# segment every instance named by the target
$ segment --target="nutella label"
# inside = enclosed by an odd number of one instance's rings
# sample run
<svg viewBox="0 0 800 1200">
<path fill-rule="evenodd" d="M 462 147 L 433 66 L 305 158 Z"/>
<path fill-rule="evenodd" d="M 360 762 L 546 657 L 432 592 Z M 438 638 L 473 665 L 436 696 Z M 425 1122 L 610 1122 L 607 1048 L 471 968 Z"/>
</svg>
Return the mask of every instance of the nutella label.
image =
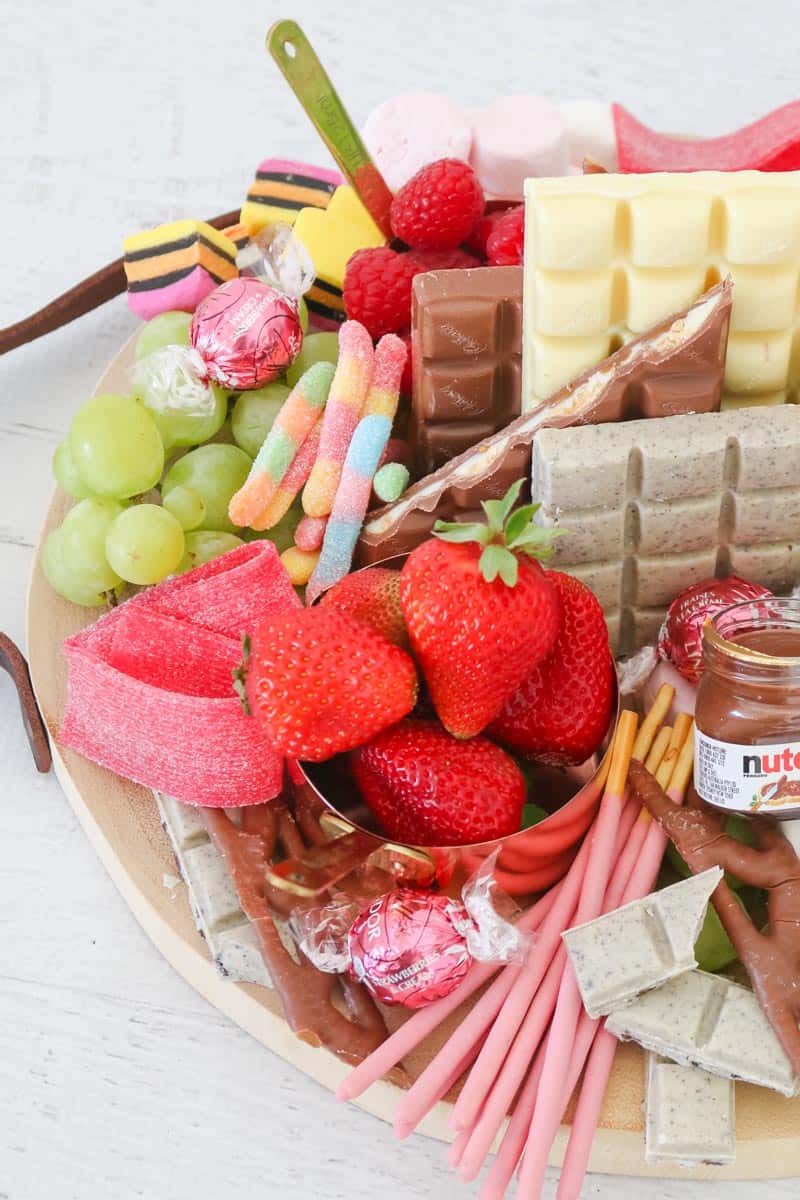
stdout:
<svg viewBox="0 0 800 1200">
<path fill-rule="evenodd" d="M 762 745 L 741 745 L 717 740 L 696 729 L 694 778 L 696 790 L 702 799 L 715 806 L 737 812 L 754 814 L 763 812 L 774 815 L 800 815 L 800 742 L 785 742 Z"/>
</svg>

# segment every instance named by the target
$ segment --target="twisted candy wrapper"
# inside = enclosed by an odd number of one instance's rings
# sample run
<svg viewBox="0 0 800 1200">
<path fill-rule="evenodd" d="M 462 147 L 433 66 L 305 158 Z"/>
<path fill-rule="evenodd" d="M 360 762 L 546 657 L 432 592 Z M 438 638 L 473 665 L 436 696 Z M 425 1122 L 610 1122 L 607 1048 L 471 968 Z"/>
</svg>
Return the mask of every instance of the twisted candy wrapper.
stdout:
<svg viewBox="0 0 800 1200">
<path fill-rule="evenodd" d="M 191 572 L 140 593 L 66 641 L 64 647 L 69 669 L 67 709 L 58 742 L 122 776 L 188 803 L 219 807 L 259 804 L 274 798 L 282 790 L 283 760 L 264 737 L 256 721 L 246 715 L 232 685 L 232 672 L 242 658 L 241 639 L 267 614 L 301 606 L 273 544 L 261 540 L 238 548 Z"/>
</svg>

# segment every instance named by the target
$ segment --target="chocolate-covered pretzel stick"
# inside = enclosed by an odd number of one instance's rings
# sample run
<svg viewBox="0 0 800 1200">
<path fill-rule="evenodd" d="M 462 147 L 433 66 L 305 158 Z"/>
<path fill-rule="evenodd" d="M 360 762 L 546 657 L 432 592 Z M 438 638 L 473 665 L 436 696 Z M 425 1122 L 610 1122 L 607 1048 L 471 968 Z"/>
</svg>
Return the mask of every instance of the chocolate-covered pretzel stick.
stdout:
<svg viewBox="0 0 800 1200">
<path fill-rule="evenodd" d="M 0 355 L 25 344 L 53 331 L 102 305 L 126 289 L 126 279 L 121 256 L 80 282 L 44 307 L 13 325 L 0 329 Z M 234 225 L 239 221 L 239 209 L 213 217 L 207 223 L 219 229 Z"/>
<path fill-rule="evenodd" d="M 711 899 L 726 931 L 750 977 L 755 992 L 796 1073 L 800 1070 L 800 859 L 775 822 L 767 817 L 753 817 L 757 846 L 746 846 L 725 833 L 725 814 L 710 807 L 691 788 L 686 808 L 676 808 L 646 769 L 635 762 L 630 765 L 629 781 L 640 799 L 659 822 L 694 874 L 716 865 L 730 872 L 747 884 L 768 890 L 768 931 L 757 930 L 724 880 L 717 887 Z"/>
<path fill-rule="evenodd" d="M 306 844 L 292 815 L 281 800 L 266 805 L 254 806 L 243 814 L 242 827 L 237 828 L 223 809 L 199 809 L 205 828 L 226 862 L 243 910 L 253 925 L 274 986 L 279 995 L 287 1022 L 300 1039 L 316 1046 L 323 1045 L 349 1063 L 359 1063 L 384 1040 L 387 1032 L 381 1015 L 364 988 L 344 975 L 337 976 L 320 972 L 296 949 L 296 958 L 287 950 L 273 920 L 271 908 L 284 908 L 289 897 L 284 893 L 273 893 L 266 885 L 265 870 L 279 846 L 290 857 L 304 852 Z M 338 989 L 347 1011 L 347 1016 L 332 1002 Z"/>
<path fill-rule="evenodd" d="M 0 634 L 0 667 L 8 673 L 16 687 L 25 731 L 37 770 L 42 773 L 48 773 L 52 762 L 47 732 L 34 695 L 26 660 L 14 642 L 4 634 Z"/>
</svg>

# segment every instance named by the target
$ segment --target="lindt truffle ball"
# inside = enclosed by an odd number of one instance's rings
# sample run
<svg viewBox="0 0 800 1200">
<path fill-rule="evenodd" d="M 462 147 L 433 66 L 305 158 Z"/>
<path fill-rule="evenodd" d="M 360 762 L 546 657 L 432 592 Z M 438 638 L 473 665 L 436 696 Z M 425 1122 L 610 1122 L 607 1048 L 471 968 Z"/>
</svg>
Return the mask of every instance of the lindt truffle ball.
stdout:
<svg viewBox="0 0 800 1200">
<path fill-rule="evenodd" d="M 234 391 L 258 388 L 274 379 L 289 367 L 300 350 L 302 337 L 297 301 L 253 277 L 241 277 L 223 283 L 199 305 L 193 316 L 190 328 L 191 344 L 202 357 L 208 378 Z"/>
<path fill-rule="evenodd" d="M 667 660 L 687 679 L 696 683 L 702 673 L 702 632 L 705 622 L 730 605 L 743 601 L 760 599 L 773 595 L 768 589 L 732 575 L 724 579 L 710 579 L 687 588 L 674 599 L 668 610 L 658 638 L 658 647 L 661 657 Z"/>
<path fill-rule="evenodd" d="M 419 1008 L 451 993 L 464 978 L 472 962 L 464 934 L 471 924 L 464 905 L 444 895 L 402 889 L 381 896 L 359 915 L 349 931 L 349 949 L 352 973 L 383 1004 Z"/>
</svg>

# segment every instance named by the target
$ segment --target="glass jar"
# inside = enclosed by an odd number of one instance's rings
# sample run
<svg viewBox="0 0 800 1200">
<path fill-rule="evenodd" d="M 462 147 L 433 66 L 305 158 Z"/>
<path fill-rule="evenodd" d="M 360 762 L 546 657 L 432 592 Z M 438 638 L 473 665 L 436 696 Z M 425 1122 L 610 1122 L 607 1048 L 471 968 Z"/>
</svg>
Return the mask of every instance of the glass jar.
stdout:
<svg viewBox="0 0 800 1200">
<path fill-rule="evenodd" d="M 696 700 L 695 786 L 700 797 L 721 809 L 747 814 L 765 813 L 783 818 L 800 816 L 800 600 L 771 598 L 734 604 L 707 622 L 703 632 L 703 671 Z"/>
</svg>

